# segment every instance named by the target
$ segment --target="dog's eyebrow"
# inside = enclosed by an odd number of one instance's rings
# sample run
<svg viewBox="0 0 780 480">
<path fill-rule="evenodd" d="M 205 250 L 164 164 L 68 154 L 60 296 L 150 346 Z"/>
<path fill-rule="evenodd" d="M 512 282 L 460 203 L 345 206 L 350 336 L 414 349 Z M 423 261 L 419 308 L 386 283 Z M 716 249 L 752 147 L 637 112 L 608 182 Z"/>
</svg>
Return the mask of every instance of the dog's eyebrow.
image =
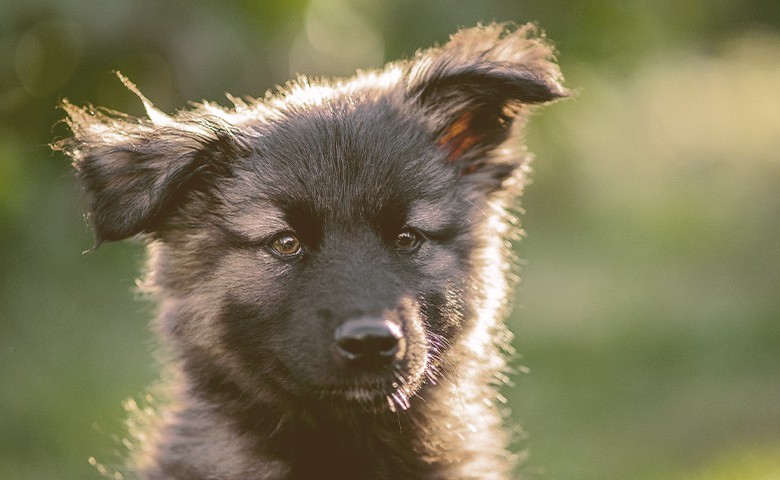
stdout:
<svg viewBox="0 0 780 480">
<path fill-rule="evenodd" d="M 216 226 L 235 239 L 247 243 L 255 243 L 263 240 L 276 233 L 290 229 L 290 225 L 284 220 L 283 212 L 270 203 L 264 202 L 242 208 L 223 216 Z"/>
<path fill-rule="evenodd" d="M 413 203 L 410 207 L 407 219 L 407 224 L 430 232 L 440 232 L 448 230 L 452 228 L 453 224 L 458 222 L 457 216 L 451 207 L 451 202 L 437 201 L 422 201 Z"/>
</svg>

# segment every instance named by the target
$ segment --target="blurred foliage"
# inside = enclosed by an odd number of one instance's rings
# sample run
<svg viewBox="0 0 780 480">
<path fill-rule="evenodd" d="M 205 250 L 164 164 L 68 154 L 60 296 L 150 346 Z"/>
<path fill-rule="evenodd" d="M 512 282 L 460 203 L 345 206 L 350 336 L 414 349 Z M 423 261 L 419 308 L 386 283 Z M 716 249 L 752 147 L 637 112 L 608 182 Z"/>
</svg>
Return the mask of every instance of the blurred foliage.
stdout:
<svg viewBox="0 0 780 480">
<path fill-rule="evenodd" d="M 533 183 L 524 198 L 526 239 L 518 245 L 523 277 L 511 322 L 522 364 L 529 368 L 506 393 L 516 421 L 527 434 L 517 447 L 531 452 L 522 469 L 527 478 L 581 480 L 612 478 L 766 480 L 780 478 L 780 243 L 780 2 L 773 0 L 483 1 L 342 0 L 178 1 L 0 0 L 0 479 L 100 478 L 89 457 L 109 465 L 122 459 L 122 400 L 140 396 L 157 375 L 147 323 L 154 310 L 133 298 L 132 290 L 143 255 L 138 244 L 107 245 L 84 257 L 93 239 L 82 219 L 78 194 L 66 159 L 49 151 L 48 143 L 67 134 L 56 106 L 61 97 L 141 115 L 141 105 L 111 73 L 122 70 L 165 112 L 183 107 L 188 100 L 224 99 L 224 93 L 258 96 L 295 74 L 348 75 L 445 40 L 457 27 L 494 20 L 537 21 L 558 45 L 562 67 L 578 98 L 549 107 L 533 121 L 527 139 L 538 157 Z"/>
</svg>

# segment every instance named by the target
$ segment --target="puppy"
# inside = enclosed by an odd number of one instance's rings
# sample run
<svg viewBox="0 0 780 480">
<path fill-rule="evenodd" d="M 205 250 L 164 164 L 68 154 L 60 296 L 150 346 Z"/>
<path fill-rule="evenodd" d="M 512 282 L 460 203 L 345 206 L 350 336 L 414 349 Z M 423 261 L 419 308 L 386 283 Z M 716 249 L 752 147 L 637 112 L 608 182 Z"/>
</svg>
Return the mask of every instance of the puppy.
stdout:
<svg viewBox="0 0 780 480">
<path fill-rule="evenodd" d="M 567 96 L 551 47 L 532 25 L 517 27 L 495 24 L 458 31 L 444 46 L 421 51 L 412 58 L 346 79 L 318 80 L 299 79 L 265 98 L 244 100 L 230 97 L 231 109 L 207 102 L 169 116 L 156 109 L 127 79 L 122 81 L 144 101 L 148 119 L 63 104 L 73 136 L 54 145 L 71 157 L 86 196 L 97 243 L 141 236 L 148 246 L 147 288 L 160 303 L 156 326 L 171 355 L 172 399 L 160 415 L 155 429 L 144 433 L 134 464 L 140 478 L 159 480 L 271 480 L 508 479 L 514 463 L 497 403 L 497 387 L 504 382 L 510 335 L 501 320 L 507 294 L 508 240 L 516 229 L 508 210 L 522 191 L 530 158 L 517 139 L 531 107 Z"/>
</svg>

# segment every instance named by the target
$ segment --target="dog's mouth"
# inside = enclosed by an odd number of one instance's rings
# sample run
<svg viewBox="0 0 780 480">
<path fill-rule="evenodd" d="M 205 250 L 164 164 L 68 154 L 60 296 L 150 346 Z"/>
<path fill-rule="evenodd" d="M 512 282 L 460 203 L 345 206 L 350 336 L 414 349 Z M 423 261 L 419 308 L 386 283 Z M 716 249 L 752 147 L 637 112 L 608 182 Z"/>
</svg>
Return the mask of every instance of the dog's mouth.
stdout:
<svg viewBox="0 0 780 480">
<path fill-rule="evenodd" d="M 391 376 L 376 378 L 324 387 L 319 391 L 321 399 L 348 404 L 352 404 L 365 409 L 388 409 L 394 412 L 410 409 L 410 399 L 415 395 L 421 381 L 410 381 L 404 378 L 401 374 L 396 372 Z"/>
<path fill-rule="evenodd" d="M 410 398 L 413 392 L 409 392 L 401 386 L 395 389 L 380 389 L 357 386 L 345 387 L 323 390 L 320 397 L 333 401 L 337 401 L 349 404 L 354 404 L 363 409 L 369 409 L 373 410 L 386 408 L 394 412 L 402 410 L 407 410 L 410 406 Z"/>
</svg>

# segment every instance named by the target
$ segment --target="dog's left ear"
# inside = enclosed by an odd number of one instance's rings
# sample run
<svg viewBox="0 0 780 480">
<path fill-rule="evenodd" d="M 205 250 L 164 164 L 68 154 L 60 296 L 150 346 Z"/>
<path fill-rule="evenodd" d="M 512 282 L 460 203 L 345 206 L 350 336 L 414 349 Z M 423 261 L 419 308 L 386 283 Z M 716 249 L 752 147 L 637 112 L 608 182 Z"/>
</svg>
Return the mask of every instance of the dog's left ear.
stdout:
<svg viewBox="0 0 780 480">
<path fill-rule="evenodd" d="M 461 175 L 475 175 L 483 189 L 494 190 L 523 162 L 523 158 L 504 158 L 490 153 L 507 139 L 518 119 L 524 117 L 529 105 L 540 104 L 568 96 L 568 92 L 562 85 L 562 76 L 554 61 L 553 50 L 533 24 L 512 28 L 498 23 L 459 31 L 442 47 L 419 52 L 407 69 L 407 97 L 423 110 L 438 145 L 444 151 L 447 161 L 457 167 Z"/>
</svg>

